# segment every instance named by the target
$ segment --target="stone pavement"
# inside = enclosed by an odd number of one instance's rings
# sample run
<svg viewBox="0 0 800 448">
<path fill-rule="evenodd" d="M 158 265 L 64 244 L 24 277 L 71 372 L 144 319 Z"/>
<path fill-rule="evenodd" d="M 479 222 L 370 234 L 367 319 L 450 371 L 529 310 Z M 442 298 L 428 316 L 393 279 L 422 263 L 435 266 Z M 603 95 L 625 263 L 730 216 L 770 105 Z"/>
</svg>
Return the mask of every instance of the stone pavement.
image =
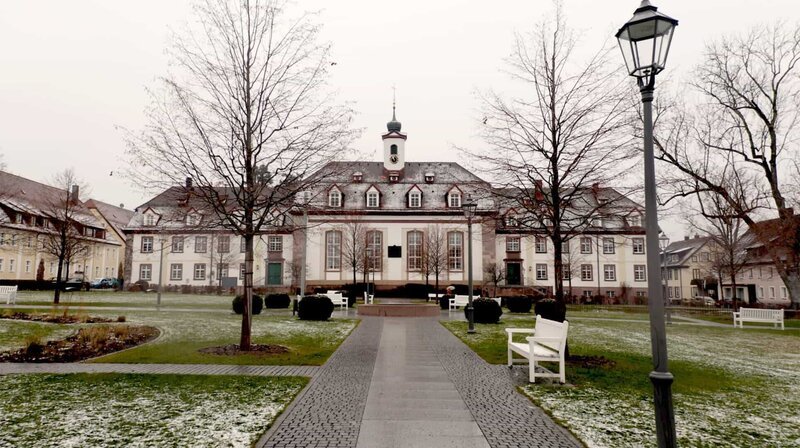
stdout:
<svg viewBox="0 0 800 448">
<path fill-rule="evenodd" d="M 517 392 L 509 368 L 488 364 L 442 326 L 436 318 L 366 318 L 317 374 L 308 387 L 290 406 L 258 443 L 259 447 L 581 447 L 580 443 L 526 398 Z"/>
<path fill-rule="evenodd" d="M 0 363 L 0 374 L 25 374 L 48 373 L 60 374 L 77 373 L 126 373 L 159 374 L 214 375 L 286 376 L 299 376 L 314 377 L 320 368 L 316 366 L 272 366 L 250 365 L 216 365 L 194 364 L 130 364 L 98 363 Z"/>
</svg>

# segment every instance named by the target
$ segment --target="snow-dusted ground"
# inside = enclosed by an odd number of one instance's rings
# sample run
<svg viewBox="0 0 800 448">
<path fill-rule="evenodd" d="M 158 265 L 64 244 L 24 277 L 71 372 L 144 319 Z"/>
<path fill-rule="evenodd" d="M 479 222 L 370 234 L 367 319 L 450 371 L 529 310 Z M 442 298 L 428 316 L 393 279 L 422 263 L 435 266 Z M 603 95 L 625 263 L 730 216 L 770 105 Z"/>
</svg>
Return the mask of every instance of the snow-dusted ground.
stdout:
<svg viewBox="0 0 800 448">
<path fill-rule="evenodd" d="M 27 339 L 35 337 L 39 337 L 42 342 L 64 338 L 78 329 L 78 325 L 72 326 L 48 323 L 6 319 L 0 319 L 0 351 L 16 350 L 24 347 Z"/>
<path fill-rule="evenodd" d="M 88 446 L 121 447 L 248 447 L 268 428 L 276 416 L 303 387 L 305 380 L 293 378 L 220 377 L 136 375 L 7 375 L 0 378 L 0 447 L 84 447 Z"/>
<path fill-rule="evenodd" d="M 776 331 L 760 331 L 676 325 L 668 328 L 668 348 L 670 360 L 678 360 L 709 368 L 709 372 L 731 379 L 736 386 L 711 392 L 675 393 L 674 398 L 677 430 L 681 447 L 800 447 L 800 335 L 796 330 Z M 591 387 L 547 387 L 532 385 L 522 389 L 555 417 L 563 422 L 590 447 L 630 447 L 653 446 L 655 428 L 651 393 L 644 396 L 625 396 Z M 572 321 L 570 328 L 570 340 L 597 349 L 650 356 L 649 326 L 645 323 L 588 321 Z M 676 375 L 676 384 L 682 380 Z"/>
<path fill-rule="evenodd" d="M 157 303 L 157 294 L 140 292 L 136 293 L 128 292 L 118 292 L 107 290 L 94 290 L 90 291 L 63 292 L 60 299 L 60 306 L 79 307 L 82 305 L 97 306 L 146 307 L 155 307 Z M 193 307 L 230 309 L 233 296 L 227 295 L 214 295 L 167 293 L 162 293 L 161 306 L 181 308 Z M 53 291 L 19 291 L 17 297 L 17 304 L 51 305 L 53 300 Z"/>
</svg>

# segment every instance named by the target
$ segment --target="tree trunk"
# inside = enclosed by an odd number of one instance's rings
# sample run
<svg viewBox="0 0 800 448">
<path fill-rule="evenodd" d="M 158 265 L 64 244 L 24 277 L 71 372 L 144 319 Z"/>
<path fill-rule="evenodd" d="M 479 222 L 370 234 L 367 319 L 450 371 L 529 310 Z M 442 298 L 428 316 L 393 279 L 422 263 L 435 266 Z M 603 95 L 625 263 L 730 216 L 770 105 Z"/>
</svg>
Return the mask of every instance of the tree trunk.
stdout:
<svg viewBox="0 0 800 448">
<path fill-rule="evenodd" d="M 59 257 L 58 261 L 58 265 L 56 278 L 56 282 L 54 294 L 54 304 L 59 304 L 60 300 L 60 292 L 62 284 L 63 259 L 64 257 Z"/>
<path fill-rule="evenodd" d="M 252 300 L 253 296 L 253 261 L 254 257 L 253 250 L 253 239 L 252 228 L 250 225 L 245 235 L 245 258 L 244 293 L 244 310 L 242 318 L 242 327 L 240 341 L 240 350 L 246 351 L 251 349 Z"/>
</svg>

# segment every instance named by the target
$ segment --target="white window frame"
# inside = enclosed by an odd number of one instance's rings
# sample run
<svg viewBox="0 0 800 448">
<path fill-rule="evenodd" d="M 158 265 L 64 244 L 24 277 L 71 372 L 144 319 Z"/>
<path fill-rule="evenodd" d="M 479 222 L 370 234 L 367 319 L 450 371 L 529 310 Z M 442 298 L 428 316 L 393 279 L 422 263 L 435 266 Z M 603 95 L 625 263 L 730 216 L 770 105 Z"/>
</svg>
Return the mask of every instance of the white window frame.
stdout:
<svg viewBox="0 0 800 448">
<path fill-rule="evenodd" d="M 645 252 L 644 238 L 633 238 L 632 240 L 633 254 L 644 254 Z"/>
<path fill-rule="evenodd" d="M 420 231 L 410 231 L 407 235 L 407 241 L 408 253 L 407 257 L 408 269 L 410 271 L 420 271 L 422 268 L 422 259 L 424 239 L 424 234 Z"/>
<path fill-rule="evenodd" d="M 338 208 L 342 207 L 342 193 L 338 188 L 334 188 L 329 191 L 328 196 L 328 206 Z"/>
<path fill-rule="evenodd" d="M 521 237 L 517 236 L 506 236 L 506 252 L 521 252 Z"/>
<path fill-rule="evenodd" d="M 615 242 L 613 237 L 603 237 L 603 254 L 615 254 Z"/>
<path fill-rule="evenodd" d="M 150 281 L 152 280 L 152 264 L 149 263 L 139 264 L 139 280 Z M 52 268 L 52 263 L 51 266 Z"/>
<path fill-rule="evenodd" d="M 207 253 L 208 237 L 206 236 L 196 236 L 195 238 L 194 251 L 196 253 Z"/>
<path fill-rule="evenodd" d="M 580 254 L 592 254 L 593 248 L 592 250 L 593 244 L 592 239 L 589 237 L 581 237 L 580 244 L 581 248 L 580 252 L 582 253 Z"/>
<path fill-rule="evenodd" d="M 144 217 L 144 226 L 154 226 L 156 221 L 155 216 L 151 213 L 147 213 Z"/>
<path fill-rule="evenodd" d="M 174 253 L 183 253 L 184 249 L 184 237 L 182 236 L 173 236 L 171 240 L 171 252 Z"/>
<path fill-rule="evenodd" d="M 368 259 L 368 265 L 367 267 L 370 272 L 382 272 L 382 262 L 383 232 L 376 230 L 371 230 L 366 233 L 366 248 L 369 252 L 370 256 Z"/>
<path fill-rule="evenodd" d="M 548 278 L 548 273 L 547 264 L 543 263 L 537 263 L 536 266 L 536 280 L 547 280 Z"/>
<path fill-rule="evenodd" d="M 616 281 L 616 265 L 612 264 L 606 264 L 603 266 L 604 272 L 604 281 Z"/>
<path fill-rule="evenodd" d="M 366 204 L 367 208 L 378 208 L 380 203 L 379 198 L 379 194 L 377 191 L 371 190 L 366 192 Z"/>
<path fill-rule="evenodd" d="M 327 231 L 325 235 L 326 259 L 326 271 L 341 271 L 341 254 L 342 232 L 333 230 L 331 231 Z"/>
<path fill-rule="evenodd" d="M 268 238 L 268 252 L 283 252 L 283 235 L 269 235 Z"/>
<path fill-rule="evenodd" d="M 422 195 L 421 192 L 415 189 L 416 190 L 412 190 L 409 194 L 408 203 L 408 207 L 411 208 L 421 208 L 421 199 Z"/>
<path fill-rule="evenodd" d="M 463 232 L 453 231 L 447 233 L 448 267 L 449 271 L 454 272 L 463 271 L 463 255 L 464 236 Z"/>
<path fill-rule="evenodd" d="M 448 207 L 451 208 L 461 208 L 461 193 L 457 191 L 451 191 L 448 195 Z"/>
<path fill-rule="evenodd" d="M 643 282 L 647 280 L 646 275 L 646 266 L 644 265 L 634 265 L 634 281 L 641 282 Z"/>
<path fill-rule="evenodd" d="M 152 253 L 154 248 L 154 236 L 141 236 L 140 253 Z"/>
<path fill-rule="evenodd" d="M 230 253 L 230 235 L 220 235 L 217 239 L 217 253 Z"/>
<path fill-rule="evenodd" d="M 181 263 L 173 263 L 171 264 L 170 265 L 170 281 L 180 281 L 182 280 L 183 264 Z"/>
<path fill-rule="evenodd" d="M 204 263 L 196 263 L 194 264 L 193 275 L 193 279 L 196 280 L 205 280 L 206 278 L 206 264 Z"/>
<path fill-rule="evenodd" d="M 540 236 L 536 236 L 535 239 L 535 253 L 547 253 L 547 241 L 546 237 Z"/>
<path fill-rule="evenodd" d="M 593 266 L 590 264 L 582 264 L 581 267 L 581 281 L 593 281 Z"/>
</svg>

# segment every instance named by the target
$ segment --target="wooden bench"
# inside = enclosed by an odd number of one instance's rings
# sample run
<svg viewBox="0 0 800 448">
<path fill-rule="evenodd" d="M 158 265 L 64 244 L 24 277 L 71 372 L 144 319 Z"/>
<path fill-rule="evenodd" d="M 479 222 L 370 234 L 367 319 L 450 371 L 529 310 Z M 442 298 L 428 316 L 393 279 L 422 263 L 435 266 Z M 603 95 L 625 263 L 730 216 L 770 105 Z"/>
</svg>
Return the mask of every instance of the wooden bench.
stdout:
<svg viewBox="0 0 800 448">
<path fill-rule="evenodd" d="M 348 298 L 343 295 L 341 291 L 329 291 L 322 295 L 326 296 L 333 302 L 334 306 L 338 306 L 343 307 L 344 311 L 348 309 Z"/>
<path fill-rule="evenodd" d="M 507 352 L 509 369 L 513 366 L 514 361 L 513 354 L 516 353 L 526 359 L 529 365 L 529 381 L 534 384 L 537 377 L 552 377 L 559 378 L 560 383 L 565 383 L 565 352 L 569 323 L 565 321 L 563 323 L 543 318 L 537 314 L 535 329 L 515 328 L 505 328 L 508 335 Z M 558 373 L 547 371 L 543 373 L 536 373 L 537 362 L 558 362 L 559 368 Z M 533 336 L 526 337 L 526 342 L 514 342 L 513 335 L 519 333 L 532 334 Z M 519 364 L 525 361 L 517 360 Z"/>
<path fill-rule="evenodd" d="M 781 329 L 784 329 L 784 309 L 763 309 L 741 308 L 738 312 L 733 312 L 733 322 L 735 329 L 737 326 L 737 322 L 739 328 L 743 328 L 743 322 L 766 323 L 772 323 L 776 329 L 779 324 L 780 324 Z"/>
<path fill-rule="evenodd" d="M 15 304 L 16 300 L 16 295 L 18 286 L 14 285 L 15 286 L 0 286 L 0 299 L 5 298 L 6 300 L 6 304 Z"/>
<path fill-rule="evenodd" d="M 374 294 L 368 294 L 367 291 L 364 291 L 364 303 L 367 304 L 373 304 L 374 302 Z"/>
</svg>

